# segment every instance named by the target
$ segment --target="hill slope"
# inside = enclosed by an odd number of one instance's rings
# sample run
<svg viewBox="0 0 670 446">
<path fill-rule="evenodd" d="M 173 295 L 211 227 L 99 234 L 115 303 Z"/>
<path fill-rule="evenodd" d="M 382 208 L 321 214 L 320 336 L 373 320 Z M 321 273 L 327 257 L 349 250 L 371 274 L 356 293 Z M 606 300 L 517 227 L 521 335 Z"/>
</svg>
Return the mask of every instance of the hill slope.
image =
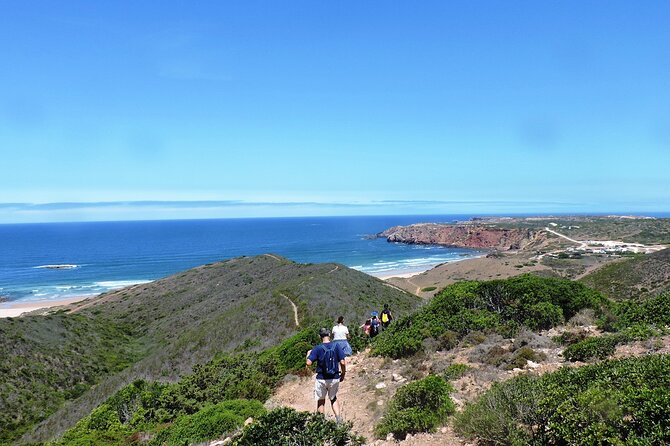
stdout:
<svg viewBox="0 0 670 446">
<path fill-rule="evenodd" d="M 598 290 L 612 299 L 621 300 L 640 296 L 653 295 L 670 289 L 670 248 L 646 255 L 642 255 L 608 264 L 579 279 L 588 286 Z"/>
<path fill-rule="evenodd" d="M 294 303 L 301 326 L 342 315 L 354 324 L 370 311 L 388 302 L 400 315 L 419 304 L 416 297 L 388 286 L 379 280 L 337 264 L 298 264 L 277 256 L 265 255 L 205 265 L 167 278 L 109 293 L 82 302 L 48 316 L 31 316 L 0 320 L 0 334 L 9 341 L 0 345 L 0 418 L 0 442 L 13 440 L 26 431 L 25 441 L 43 440 L 63 431 L 124 385 L 138 378 L 171 381 L 191 370 L 194 364 L 206 362 L 219 352 L 228 352 L 240 347 L 257 350 L 276 344 L 296 331 Z M 48 417 L 37 429 L 32 429 L 35 423 Z M 63 406 L 64 401 L 78 399 Z"/>
</svg>

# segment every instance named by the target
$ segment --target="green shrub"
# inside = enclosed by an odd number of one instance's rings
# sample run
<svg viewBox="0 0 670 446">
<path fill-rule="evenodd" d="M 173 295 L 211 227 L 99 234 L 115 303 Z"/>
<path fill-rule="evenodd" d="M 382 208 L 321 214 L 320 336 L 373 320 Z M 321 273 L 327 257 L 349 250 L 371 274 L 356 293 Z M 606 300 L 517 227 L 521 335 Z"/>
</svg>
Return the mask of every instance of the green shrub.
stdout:
<svg viewBox="0 0 670 446">
<path fill-rule="evenodd" d="M 318 327 L 315 325 L 302 330 L 281 343 L 277 346 L 267 350 L 261 355 L 261 360 L 270 362 L 274 364 L 275 370 L 272 372 L 282 378 L 286 373 L 294 372 L 304 368 L 306 353 L 321 341 L 318 335 Z"/>
<path fill-rule="evenodd" d="M 513 336 L 522 325 L 535 330 L 550 328 L 573 316 L 581 309 L 591 308 L 602 314 L 609 304 L 603 296 L 579 283 L 561 279 L 524 275 L 508 279 L 483 282 L 470 281 L 453 284 L 443 290 L 424 307 L 413 314 L 400 319 L 393 324 L 374 341 L 373 354 L 397 358 L 413 355 L 429 346 L 443 345 L 439 338 L 448 332 L 454 332 L 459 338 L 475 331 L 496 331 L 505 336 Z M 422 342 L 431 338 L 438 342 Z"/>
<path fill-rule="evenodd" d="M 362 330 L 355 330 L 355 332 L 350 336 L 349 343 L 352 348 L 352 351 L 355 353 L 362 351 L 370 345 L 371 341 L 370 337 L 365 335 Z"/>
<path fill-rule="evenodd" d="M 242 433 L 234 442 L 234 446 L 279 446 L 290 445 L 339 446 L 358 446 L 364 443 L 365 439 L 352 433 L 350 423 L 339 425 L 332 421 L 326 420 L 323 415 L 318 413 L 300 412 L 285 407 L 273 410 L 260 418 L 245 428 Z"/>
<path fill-rule="evenodd" d="M 486 340 L 486 335 L 483 333 L 478 331 L 474 331 L 469 333 L 463 337 L 461 345 L 464 347 L 469 347 L 478 345 L 482 343 Z M 455 332 L 450 332 L 453 333 Z"/>
<path fill-rule="evenodd" d="M 443 373 L 443 378 L 448 381 L 456 380 L 460 378 L 466 374 L 471 368 L 471 367 L 466 364 L 458 363 L 454 363 L 449 365 Z"/>
<path fill-rule="evenodd" d="M 459 333 L 449 330 L 448 330 L 443 333 L 439 335 L 437 339 L 438 343 L 437 347 L 440 350 L 449 350 L 457 346 L 459 342 Z"/>
<path fill-rule="evenodd" d="M 516 350 L 511 356 L 506 365 L 506 369 L 511 370 L 515 368 L 521 368 L 525 367 L 528 361 L 538 362 L 542 361 L 546 359 L 546 353 L 538 352 L 527 346 L 525 346 Z"/>
<path fill-rule="evenodd" d="M 581 331 L 567 331 L 558 336 L 551 339 L 558 344 L 567 346 L 572 345 L 584 340 L 588 337 L 588 332 L 583 330 Z"/>
<path fill-rule="evenodd" d="M 398 390 L 391 402 L 388 410 L 382 421 L 375 429 L 376 435 L 384 439 L 388 433 L 393 433 L 396 439 L 404 439 L 409 433 L 426 432 L 432 431 L 438 426 L 445 421 L 447 416 L 454 413 L 455 407 L 449 396 L 453 389 L 449 383 L 439 376 L 431 375 L 425 378 L 406 385 Z"/>
<path fill-rule="evenodd" d="M 620 335 L 604 335 L 597 337 L 590 337 L 569 346 L 564 350 L 563 355 L 566 360 L 571 361 L 585 361 L 593 359 L 604 359 L 612 355 L 615 351 L 617 346 L 621 341 Z"/>
<path fill-rule="evenodd" d="M 618 324 L 618 328 L 628 327 L 637 324 L 651 324 L 659 327 L 665 327 L 670 325 L 670 293 L 667 292 L 641 301 L 635 300 L 625 301 L 619 304 L 616 313 L 619 319 Z"/>
<path fill-rule="evenodd" d="M 477 438 L 482 445 L 512 445 L 516 446 L 527 445 L 532 437 L 532 431 L 528 433 L 528 428 L 538 425 L 541 417 L 537 406 L 542 395 L 538 377 L 523 375 L 503 383 L 494 383 L 492 387 L 474 402 L 467 405 L 464 411 L 455 416 L 454 427 L 457 432 L 469 439 Z"/>
<path fill-rule="evenodd" d="M 561 308 L 549 302 L 540 302 L 529 307 L 527 318 L 524 319 L 524 324 L 533 330 L 538 330 L 547 329 L 561 324 L 565 321 L 563 316 L 563 312 Z"/>
<path fill-rule="evenodd" d="M 435 286 L 429 286 L 421 289 L 421 292 L 428 292 L 436 290 L 438 288 Z"/>
<path fill-rule="evenodd" d="M 233 400 L 214 405 L 208 405 L 194 414 L 181 416 L 168 428 L 159 433 L 151 442 L 149 446 L 187 446 L 194 443 L 215 439 L 233 431 L 241 426 L 248 417 L 257 418 L 266 412 L 260 401 L 238 400 Z"/>
<path fill-rule="evenodd" d="M 580 444 L 598 445 L 613 444 L 633 444 L 638 445 L 669 444 L 670 438 L 670 355 L 650 355 L 645 357 L 606 361 L 593 365 L 576 368 L 567 367 L 541 377 L 522 376 L 497 384 L 465 408 L 456 418 L 454 426 L 457 432 L 484 445 L 557 445 Z"/>
<path fill-rule="evenodd" d="M 563 353 L 564 358 L 570 361 L 585 361 L 595 359 L 604 359 L 614 354 L 617 346 L 629 342 L 647 339 L 658 334 L 658 332 L 648 326 L 638 325 L 634 325 L 617 333 L 604 335 L 596 337 L 588 337 L 583 340 L 568 346 Z"/>
</svg>

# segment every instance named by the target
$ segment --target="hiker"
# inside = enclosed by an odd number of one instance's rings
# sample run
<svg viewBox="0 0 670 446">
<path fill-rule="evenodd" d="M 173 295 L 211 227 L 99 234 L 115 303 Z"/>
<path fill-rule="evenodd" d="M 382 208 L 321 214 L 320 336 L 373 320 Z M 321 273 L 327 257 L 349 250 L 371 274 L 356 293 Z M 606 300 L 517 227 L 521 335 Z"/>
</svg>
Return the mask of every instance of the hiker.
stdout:
<svg viewBox="0 0 670 446">
<path fill-rule="evenodd" d="M 365 336 L 370 337 L 371 323 L 371 319 L 367 319 L 364 324 L 360 327 L 363 331 L 365 335 Z"/>
<path fill-rule="evenodd" d="M 393 317 L 388 304 L 384 304 L 384 308 L 382 312 L 381 313 L 381 321 L 382 329 L 386 329 L 390 324 L 393 319 Z"/>
<path fill-rule="evenodd" d="M 333 341 L 335 344 L 339 344 L 343 351 L 346 356 L 350 356 L 353 352 L 351 347 L 348 341 L 349 336 L 349 332 L 348 328 L 344 324 L 344 320 L 343 316 L 339 316 L 337 321 L 337 325 L 332 328 Z"/>
<path fill-rule="evenodd" d="M 378 318 L 378 312 L 374 311 L 371 314 L 370 335 L 371 338 L 373 338 L 379 334 L 380 328 L 380 322 Z"/>
<path fill-rule="evenodd" d="M 316 372 L 317 371 L 314 394 L 317 402 L 317 411 L 324 415 L 325 407 L 325 401 L 326 395 L 330 399 L 334 415 L 338 424 L 342 422 L 339 405 L 337 401 L 337 392 L 339 387 L 339 383 L 344 380 L 346 372 L 346 362 L 345 355 L 340 345 L 331 341 L 331 333 L 329 329 L 325 328 L 321 328 L 319 332 L 322 343 L 310 350 L 307 355 L 306 362 L 307 367 L 310 367 L 316 360 L 317 364 Z"/>
</svg>

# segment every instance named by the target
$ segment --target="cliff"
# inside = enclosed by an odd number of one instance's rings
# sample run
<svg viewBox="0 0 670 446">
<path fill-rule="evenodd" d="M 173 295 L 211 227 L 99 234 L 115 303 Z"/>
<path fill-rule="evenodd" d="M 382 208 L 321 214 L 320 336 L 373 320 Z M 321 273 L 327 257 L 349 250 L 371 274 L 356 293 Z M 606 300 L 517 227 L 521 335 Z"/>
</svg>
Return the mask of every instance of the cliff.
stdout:
<svg viewBox="0 0 670 446">
<path fill-rule="evenodd" d="M 378 234 L 379 237 L 384 237 L 390 242 L 398 242 L 412 244 L 431 244 L 463 248 L 472 248 L 505 250 L 521 250 L 544 240 L 546 235 L 541 232 L 529 229 L 512 229 L 500 228 L 488 225 L 466 224 L 447 224 L 423 223 L 406 226 L 398 226 L 390 228 Z"/>
</svg>

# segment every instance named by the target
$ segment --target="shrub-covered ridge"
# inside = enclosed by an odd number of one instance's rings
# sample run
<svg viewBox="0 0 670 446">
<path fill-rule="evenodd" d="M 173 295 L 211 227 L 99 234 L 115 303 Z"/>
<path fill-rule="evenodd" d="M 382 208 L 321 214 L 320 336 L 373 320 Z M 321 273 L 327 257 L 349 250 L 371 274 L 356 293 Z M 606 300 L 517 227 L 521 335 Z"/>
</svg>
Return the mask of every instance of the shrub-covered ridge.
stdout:
<svg viewBox="0 0 670 446">
<path fill-rule="evenodd" d="M 444 289 L 423 308 L 411 315 L 401 318 L 379 337 L 373 350 L 375 354 L 397 358 L 411 355 L 424 349 L 427 341 L 431 341 L 439 347 L 452 347 L 455 341 L 471 331 L 492 329 L 510 334 L 523 325 L 533 330 L 546 329 L 561 324 L 585 307 L 600 311 L 609 304 L 603 296 L 579 283 L 561 279 L 523 275 L 508 279 L 484 282 L 472 281 L 456 283 Z"/>
</svg>

